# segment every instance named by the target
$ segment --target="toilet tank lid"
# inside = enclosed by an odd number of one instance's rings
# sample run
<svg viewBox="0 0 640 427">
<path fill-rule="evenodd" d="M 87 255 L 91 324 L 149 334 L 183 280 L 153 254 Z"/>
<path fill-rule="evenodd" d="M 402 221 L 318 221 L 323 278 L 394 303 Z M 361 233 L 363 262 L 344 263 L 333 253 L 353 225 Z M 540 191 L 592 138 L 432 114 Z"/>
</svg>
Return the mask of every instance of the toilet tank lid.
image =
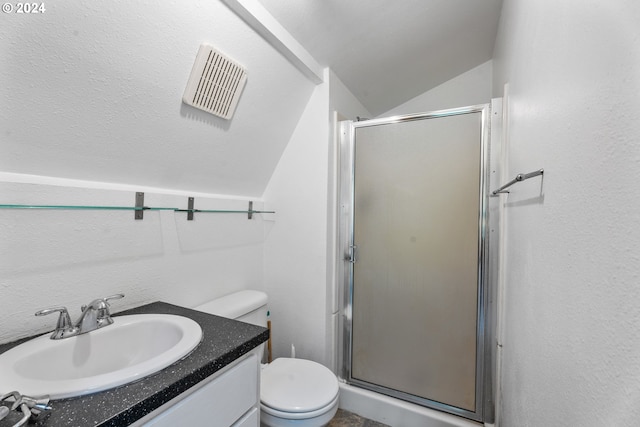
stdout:
<svg viewBox="0 0 640 427">
<path fill-rule="evenodd" d="M 228 318 L 235 319 L 253 311 L 267 304 L 267 295 L 263 292 L 252 290 L 244 290 L 227 295 L 213 300 L 201 305 L 195 307 L 196 310 Z"/>
</svg>

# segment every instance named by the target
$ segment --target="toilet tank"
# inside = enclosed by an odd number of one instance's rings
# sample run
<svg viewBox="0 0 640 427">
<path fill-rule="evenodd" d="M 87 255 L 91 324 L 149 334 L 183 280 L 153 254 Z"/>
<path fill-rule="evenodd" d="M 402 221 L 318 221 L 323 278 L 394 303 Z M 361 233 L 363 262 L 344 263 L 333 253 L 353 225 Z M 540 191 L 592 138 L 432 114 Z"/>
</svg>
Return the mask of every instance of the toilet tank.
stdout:
<svg viewBox="0 0 640 427">
<path fill-rule="evenodd" d="M 244 290 L 215 299 L 198 306 L 194 307 L 194 309 L 204 312 L 253 324 L 265 327 L 267 326 L 267 295 L 263 292 L 252 290 Z"/>
</svg>

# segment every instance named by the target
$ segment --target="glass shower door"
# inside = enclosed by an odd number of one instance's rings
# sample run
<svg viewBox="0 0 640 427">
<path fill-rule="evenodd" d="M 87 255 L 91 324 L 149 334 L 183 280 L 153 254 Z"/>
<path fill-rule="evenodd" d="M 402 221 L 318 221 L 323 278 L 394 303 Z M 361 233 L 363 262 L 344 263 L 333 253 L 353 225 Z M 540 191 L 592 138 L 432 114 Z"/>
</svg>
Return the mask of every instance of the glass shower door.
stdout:
<svg viewBox="0 0 640 427">
<path fill-rule="evenodd" d="M 352 124 L 352 215 L 350 252 L 350 349 L 347 368 L 349 382 L 400 398 L 475 419 L 480 419 L 482 366 L 482 301 L 484 198 L 484 124 L 487 107 L 483 106 L 388 120 L 382 119 Z"/>
</svg>

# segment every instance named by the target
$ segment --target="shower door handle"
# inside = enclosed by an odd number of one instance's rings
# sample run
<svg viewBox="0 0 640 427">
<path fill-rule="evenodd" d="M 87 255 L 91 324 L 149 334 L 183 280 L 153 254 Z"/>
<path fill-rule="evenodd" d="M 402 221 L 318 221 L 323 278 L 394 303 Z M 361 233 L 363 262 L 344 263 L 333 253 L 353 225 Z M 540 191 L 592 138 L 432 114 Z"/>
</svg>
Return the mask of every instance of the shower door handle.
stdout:
<svg viewBox="0 0 640 427">
<path fill-rule="evenodd" d="M 345 261 L 352 262 L 350 263 L 355 263 L 357 260 L 357 249 L 358 249 L 357 245 L 349 245 L 349 253 L 345 255 Z"/>
</svg>

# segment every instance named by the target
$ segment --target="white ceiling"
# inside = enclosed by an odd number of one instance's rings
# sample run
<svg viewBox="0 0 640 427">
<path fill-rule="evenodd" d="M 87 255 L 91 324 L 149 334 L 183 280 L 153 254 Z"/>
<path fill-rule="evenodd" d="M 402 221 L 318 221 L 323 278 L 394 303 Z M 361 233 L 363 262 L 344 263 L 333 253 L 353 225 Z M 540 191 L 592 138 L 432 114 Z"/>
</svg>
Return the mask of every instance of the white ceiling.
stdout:
<svg viewBox="0 0 640 427">
<path fill-rule="evenodd" d="M 341 80 L 373 115 L 379 115 L 444 82 L 491 59 L 502 4 L 502 0 L 300 0 L 293 1 L 273 0 L 261 0 L 262 4 L 321 65 L 330 67 Z"/>
<path fill-rule="evenodd" d="M 69 0 L 57 3 L 46 19 L 26 20 L 0 14 L 0 169 L 4 172 L 254 197 L 261 196 L 315 88 L 313 83 L 221 1 L 160 2 L 150 10 L 147 1 Z M 261 0 L 276 19 L 323 65 L 328 65 L 374 116 L 384 112 L 490 59 L 501 0 Z M 224 120 L 183 104 L 181 99 L 199 44 L 209 42 L 248 69 L 248 81 L 232 120 Z"/>
</svg>

